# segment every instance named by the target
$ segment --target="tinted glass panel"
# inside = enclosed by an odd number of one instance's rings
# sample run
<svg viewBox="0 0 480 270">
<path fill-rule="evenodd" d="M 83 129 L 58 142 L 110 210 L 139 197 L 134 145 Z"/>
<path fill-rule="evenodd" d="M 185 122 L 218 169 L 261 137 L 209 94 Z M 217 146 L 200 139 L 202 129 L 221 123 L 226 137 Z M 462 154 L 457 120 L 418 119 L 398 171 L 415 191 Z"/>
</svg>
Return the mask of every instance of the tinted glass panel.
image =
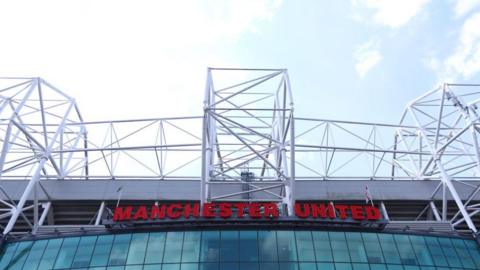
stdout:
<svg viewBox="0 0 480 270">
<path fill-rule="evenodd" d="M 258 230 L 226 231 L 180 231 L 124 234 L 59 238 L 55 239 L 6 243 L 0 253 L 0 269 L 32 270 L 37 269 L 118 270 L 142 270 L 146 269 L 173 270 L 229 269 L 234 270 L 248 269 L 267 270 L 404 270 L 470 270 L 479 269 L 480 249 L 476 241 L 453 238 L 400 234 L 344 232 L 330 232 L 299 230 Z"/>
<path fill-rule="evenodd" d="M 110 253 L 114 237 L 113 235 L 102 235 L 104 236 L 99 236 L 96 242 L 91 262 L 90 261 L 90 266 L 106 266 L 108 262 L 108 260 Z"/>
<path fill-rule="evenodd" d="M 61 247 L 55 263 L 54 269 L 58 269 L 67 268 L 71 267 L 78 244 L 80 240 L 80 238 L 77 237 L 73 238 L 65 238 Z"/>
<path fill-rule="evenodd" d="M 362 237 L 360 233 L 346 233 L 346 238 L 351 260 L 353 262 L 367 262 L 367 255 L 365 251 L 364 245 Z M 368 252 L 372 252 L 375 250 L 369 250 L 369 247 L 367 247 Z M 376 242 L 377 246 L 375 248 L 379 249 L 379 245 Z M 376 240 L 376 236 L 375 234 L 375 238 Z"/>
<path fill-rule="evenodd" d="M 399 264 L 401 263 L 399 254 L 394 240 L 393 235 L 385 234 L 378 234 L 378 236 L 381 248 L 383 252 L 385 261 L 387 263 L 395 264 Z"/>
<path fill-rule="evenodd" d="M 329 237 L 328 232 L 326 232 L 314 231 L 313 233 L 312 231 L 314 247 L 315 251 L 316 259 L 318 261 L 332 262 L 333 258 L 331 246 Z"/>
<path fill-rule="evenodd" d="M 258 261 L 258 252 L 257 231 L 240 231 L 239 235 L 240 239 L 239 247 L 240 251 L 239 256 L 240 261 Z"/>
<path fill-rule="evenodd" d="M 278 253 L 279 261 L 297 261 L 297 253 L 295 240 L 295 236 L 293 231 L 278 231 L 277 233 Z"/>
<path fill-rule="evenodd" d="M 146 233 L 139 233 L 137 234 L 133 234 L 130 245 L 127 258 L 127 264 L 143 264 L 148 241 L 148 234 Z"/>
<path fill-rule="evenodd" d="M 295 234 L 297 243 L 298 253 L 298 257 L 299 261 L 315 261 L 315 256 L 312 235 L 310 231 L 296 231 Z"/>
<path fill-rule="evenodd" d="M 383 263 L 385 262 L 383 254 L 379 240 L 377 234 L 371 233 L 362 233 L 362 237 L 364 242 L 365 249 L 367 254 L 367 262 L 372 263 Z M 361 261 L 364 262 L 366 261 Z"/>
<path fill-rule="evenodd" d="M 262 261 L 278 261 L 277 248 L 276 232 L 274 231 L 259 231 L 258 233 L 259 255 L 259 260 Z"/>
<path fill-rule="evenodd" d="M 72 263 L 72 267 L 88 267 L 90 264 L 90 262 L 94 249 L 97 238 L 96 236 L 91 236 L 87 237 L 82 237 L 80 240 L 79 245 Z"/>
<path fill-rule="evenodd" d="M 417 265 L 417 260 L 410 243 L 409 237 L 406 235 L 394 235 L 394 238 L 397 244 L 398 249 L 402 264 L 413 265 Z"/>
<path fill-rule="evenodd" d="M 166 263 L 179 263 L 181 260 L 182 248 L 184 232 L 168 232 L 166 238 L 164 257 L 163 262 Z"/>
<path fill-rule="evenodd" d="M 128 253 L 131 238 L 132 234 L 122 234 L 120 235 L 116 235 L 114 239 L 113 245 L 111 251 L 108 265 L 125 265 Z"/>
<path fill-rule="evenodd" d="M 48 240 L 39 240 L 34 243 L 31 249 L 23 267 L 23 269 L 35 269 L 37 268 L 43 254 L 48 243 Z M 4 269 L 2 268 L 0 268 L 0 269 Z"/>
<path fill-rule="evenodd" d="M 201 256 L 200 260 L 204 262 L 214 262 L 219 261 L 220 247 L 220 232 L 218 231 L 204 231 L 202 233 Z M 209 263 L 207 265 L 203 267 L 209 267 Z"/>
<path fill-rule="evenodd" d="M 350 261 L 350 257 L 347 244 L 345 237 L 345 234 L 342 232 L 330 232 L 329 235 L 331 243 L 331 245 L 333 253 L 333 257 L 336 262 L 348 262 Z"/>
<path fill-rule="evenodd" d="M 29 252 L 32 246 L 33 246 L 33 242 L 28 241 L 26 242 L 20 242 L 10 263 L 8 269 L 16 270 L 17 269 L 22 269 L 23 266 L 29 254 Z"/>
<path fill-rule="evenodd" d="M 185 232 L 184 239 L 182 255 L 182 262 L 198 262 L 199 260 L 200 246 L 201 232 L 197 231 L 193 232 Z M 183 265 L 182 268 L 183 270 Z"/>
<path fill-rule="evenodd" d="M 221 234 L 220 255 L 220 261 L 238 261 L 239 256 L 238 255 L 239 251 L 239 247 L 238 243 L 239 235 L 238 231 L 222 231 Z"/>
<path fill-rule="evenodd" d="M 150 233 L 149 237 L 145 259 L 145 263 L 148 264 L 161 263 L 163 260 L 163 253 L 165 245 L 165 237 L 166 233 L 162 232 L 157 232 L 159 233 Z"/>
<path fill-rule="evenodd" d="M 63 239 L 52 239 L 50 240 L 49 240 L 46 248 L 43 255 L 38 268 L 39 270 L 48 269 L 52 269 L 54 265 L 55 260 L 58 254 L 63 241 Z"/>
</svg>

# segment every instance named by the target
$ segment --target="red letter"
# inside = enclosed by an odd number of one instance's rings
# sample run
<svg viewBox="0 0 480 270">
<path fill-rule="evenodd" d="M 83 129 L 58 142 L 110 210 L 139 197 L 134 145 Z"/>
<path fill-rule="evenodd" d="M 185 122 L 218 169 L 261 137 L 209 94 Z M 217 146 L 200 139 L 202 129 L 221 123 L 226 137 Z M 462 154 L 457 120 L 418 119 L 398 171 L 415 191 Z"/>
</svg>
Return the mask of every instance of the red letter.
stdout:
<svg viewBox="0 0 480 270">
<path fill-rule="evenodd" d="M 245 203 L 235 203 L 235 207 L 237 208 L 237 217 L 243 218 L 244 212 L 244 208 L 249 205 Z"/>
<path fill-rule="evenodd" d="M 147 210 L 145 206 L 139 206 L 133 218 L 135 220 L 141 219 L 146 220 L 148 219 L 147 214 Z"/>
<path fill-rule="evenodd" d="M 176 204 L 171 204 L 167 209 L 167 216 L 172 219 L 176 219 L 180 217 L 182 214 L 181 209 L 182 211 L 182 206 L 183 205 L 179 204 L 174 203 Z"/>
<path fill-rule="evenodd" d="M 338 209 L 339 213 L 339 217 L 342 219 L 346 219 L 347 218 L 346 209 L 349 207 L 346 205 L 336 205 L 334 206 Z"/>
<path fill-rule="evenodd" d="M 157 218 L 162 219 L 165 217 L 165 205 L 158 206 L 154 205 L 153 205 L 151 209 L 150 215 L 150 219 L 152 219 L 152 220 Z"/>
<path fill-rule="evenodd" d="M 366 215 L 367 219 L 372 220 L 376 220 L 380 219 L 380 214 L 379 210 L 375 207 L 371 206 L 367 206 L 365 207 L 366 211 Z"/>
<path fill-rule="evenodd" d="M 303 204 L 303 208 L 302 210 L 302 205 L 299 203 L 295 203 L 295 212 L 296 216 L 302 218 L 306 218 L 310 216 L 310 209 L 309 204 L 305 203 Z"/>
<path fill-rule="evenodd" d="M 189 218 L 189 216 L 192 216 L 196 218 L 199 217 L 199 212 L 200 212 L 199 208 L 199 204 L 198 203 L 194 203 L 192 208 L 192 205 L 187 203 L 184 207 L 184 216 L 185 218 Z"/>
<path fill-rule="evenodd" d="M 278 208 L 276 204 L 274 203 L 265 203 L 263 204 L 264 210 L 264 216 L 270 218 L 278 218 L 279 214 Z"/>
<path fill-rule="evenodd" d="M 354 220 L 364 220 L 365 218 L 364 214 L 363 213 L 363 207 L 358 205 L 354 205 L 350 206 L 352 217 Z"/>
<path fill-rule="evenodd" d="M 211 218 L 215 217 L 215 204 L 213 203 L 204 203 L 203 209 L 202 213 L 203 217 L 207 218 Z"/>
<path fill-rule="evenodd" d="M 220 203 L 219 205 L 220 217 L 223 218 L 230 218 L 232 214 L 231 203 Z"/>
<path fill-rule="evenodd" d="M 248 206 L 249 216 L 252 218 L 261 218 L 260 208 L 260 204 L 258 203 L 252 203 Z"/>
<path fill-rule="evenodd" d="M 115 208 L 113 220 L 116 221 L 130 220 L 131 219 L 131 215 L 132 207 L 130 206 L 126 206 L 128 207 L 117 207 Z"/>
<path fill-rule="evenodd" d="M 327 214 L 327 209 L 325 205 L 323 204 L 313 204 L 312 202 L 311 207 L 312 211 L 312 215 L 315 219 L 316 218 L 320 216 L 322 218 L 326 218 Z M 331 213 L 330 214 L 331 216 Z"/>
</svg>

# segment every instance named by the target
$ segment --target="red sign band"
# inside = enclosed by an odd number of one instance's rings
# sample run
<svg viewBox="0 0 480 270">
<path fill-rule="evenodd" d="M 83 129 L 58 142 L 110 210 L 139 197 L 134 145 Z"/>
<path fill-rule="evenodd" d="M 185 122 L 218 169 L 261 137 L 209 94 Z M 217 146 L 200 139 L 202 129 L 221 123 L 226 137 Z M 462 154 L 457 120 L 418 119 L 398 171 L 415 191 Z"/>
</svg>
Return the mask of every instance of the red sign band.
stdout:
<svg viewBox="0 0 480 270">
<path fill-rule="evenodd" d="M 241 218 L 248 217 L 254 219 L 258 219 L 265 218 L 270 219 L 279 217 L 279 210 L 276 203 L 236 203 L 222 202 L 220 203 L 205 203 L 201 208 L 199 203 L 176 203 L 148 206 L 123 206 L 115 208 L 113 219 L 115 221 L 127 221 L 168 219 L 189 218 L 212 218 L 219 217 L 225 219 L 234 217 Z M 351 218 L 355 220 L 379 220 L 381 217 L 378 208 L 368 205 L 355 205 L 308 203 L 295 203 L 295 215 L 300 218 L 331 219 L 337 218 L 342 219 Z"/>
</svg>

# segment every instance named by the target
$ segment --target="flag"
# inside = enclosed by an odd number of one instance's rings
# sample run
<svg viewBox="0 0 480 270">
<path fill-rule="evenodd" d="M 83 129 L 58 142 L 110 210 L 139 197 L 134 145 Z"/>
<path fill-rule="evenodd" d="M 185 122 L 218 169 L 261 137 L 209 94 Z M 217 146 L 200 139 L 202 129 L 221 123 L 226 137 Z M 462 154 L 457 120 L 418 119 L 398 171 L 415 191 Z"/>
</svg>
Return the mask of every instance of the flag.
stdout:
<svg viewBox="0 0 480 270">
<path fill-rule="evenodd" d="M 368 204 L 370 200 L 372 206 L 374 206 L 372 197 L 369 191 L 368 186 L 367 184 L 365 187 L 365 198 L 366 204 Z"/>
</svg>

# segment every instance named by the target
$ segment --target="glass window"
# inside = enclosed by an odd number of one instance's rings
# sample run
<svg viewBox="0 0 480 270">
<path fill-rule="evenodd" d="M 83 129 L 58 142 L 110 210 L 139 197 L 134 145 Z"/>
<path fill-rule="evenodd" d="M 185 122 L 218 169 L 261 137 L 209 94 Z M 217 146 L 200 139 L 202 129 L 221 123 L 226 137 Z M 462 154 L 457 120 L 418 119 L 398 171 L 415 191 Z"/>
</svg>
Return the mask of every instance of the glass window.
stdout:
<svg viewBox="0 0 480 270">
<path fill-rule="evenodd" d="M 198 262 L 199 260 L 200 247 L 201 233 L 200 231 L 192 231 L 188 232 L 185 232 L 184 239 L 182 254 L 182 262 Z"/>
<path fill-rule="evenodd" d="M 165 237 L 166 233 L 162 232 L 159 232 L 155 233 L 150 233 L 148 242 L 147 247 L 145 262 L 147 264 L 157 263 L 161 263 L 163 260 L 163 254 L 165 243 Z"/>
<path fill-rule="evenodd" d="M 148 241 L 148 233 L 137 233 L 132 235 L 132 240 L 131 238 L 130 246 L 127 257 L 127 264 L 143 264 L 144 262 L 145 255 Z"/>
<path fill-rule="evenodd" d="M 352 267 L 350 263 L 335 263 L 335 269 L 338 270 L 352 270 Z"/>
<path fill-rule="evenodd" d="M 259 266 L 258 263 L 254 262 L 248 262 L 246 263 L 240 262 L 240 270 L 245 270 L 243 269 L 248 270 L 246 269 L 251 270 L 259 270 Z M 222 270 L 224 269 L 219 269 Z"/>
<path fill-rule="evenodd" d="M 395 264 L 400 264 L 400 257 L 394 240 L 392 235 L 388 234 L 378 234 L 379 241 L 381 246 L 382 251 L 383 249 L 384 258 L 386 263 Z M 367 246 L 369 246 L 368 243 Z"/>
<path fill-rule="evenodd" d="M 163 264 L 162 269 L 163 270 L 180 270 L 180 264 Z M 168 240 L 168 233 L 167 235 L 167 242 Z"/>
<path fill-rule="evenodd" d="M 199 270 L 216 270 L 220 269 L 217 267 L 219 267 L 218 263 L 203 263 L 199 264 Z"/>
<path fill-rule="evenodd" d="M 353 270 L 370 270 L 370 268 L 369 264 L 359 263 L 354 263 L 353 265 L 352 263 Z"/>
<path fill-rule="evenodd" d="M 468 268 L 475 268 L 475 265 L 462 239 L 451 239 L 451 240 L 463 266 L 463 267 Z"/>
<path fill-rule="evenodd" d="M 224 262 L 219 264 L 220 270 L 239 270 L 239 266 L 238 263 L 228 262 Z"/>
<path fill-rule="evenodd" d="M 238 243 L 239 235 L 238 231 L 222 231 L 221 233 L 220 254 L 220 261 L 238 261 L 238 249 L 239 247 Z"/>
<path fill-rule="evenodd" d="M 433 262 L 432 258 L 425 242 L 423 237 L 421 236 L 409 236 L 412 246 L 420 265 L 425 265 L 429 266 L 430 265 L 434 265 Z"/>
<path fill-rule="evenodd" d="M 101 235 L 103 236 L 99 236 L 96 242 L 91 262 L 90 261 L 90 266 L 106 266 L 107 264 L 111 248 L 114 237 L 113 235 Z"/>
<path fill-rule="evenodd" d="M 387 265 L 387 269 L 390 270 L 403 270 L 403 266 L 401 265 Z"/>
<path fill-rule="evenodd" d="M 293 231 L 277 231 L 278 253 L 279 262 L 280 261 L 297 261 L 297 253 L 295 240 L 295 236 Z"/>
<path fill-rule="evenodd" d="M 33 245 L 33 242 L 29 241 L 24 241 L 26 242 L 20 242 L 7 269 L 16 269 L 22 269 L 23 265 L 25 262 L 27 257 L 30 250 Z"/>
<path fill-rule="evenodd" d="M 417 260 L 413 251 L 412 248 L 411 244 L 409 240 L 408 235 L 394 235 L 394 238 L 397 244 L 398 249 L 400 256 L 402 264 L 407 265 L 418 265 Z"/>
<path fill-rule="evenodd" d="M 317 269 L 320 270 L 335 270 L 334 265 L 333 263 L 317 263 Z"/>
<path fill-rule="evenodd" d="M 370 269 L 373 270 L 384 270 L 388 269 L 386 267 L 386 265 L 382 264 L 370 264 Z"/>
<path fill-rule="evenodd" d="M 329 239 L 328 232 L 314 231 L 312 233 L 313 237 L 313 241 L 315 252 L 317 262 L 318 261 L 329 262 L 333 262 L 333 257 Z"/>
<path fill-rule="evenodd" d="M 7 244 L 5 248 L 3 248 L 0 254 L 0 269 L 5 269 L 6 267 L 9 263 L 18 246 L 18 243 L 10 243 L 12 244 Z"/>
<path fill-rule="evenodd" d="M 335 262 L 350 262 L 350 258 L 346 241 L 344 232 L 329 232 L 329 236 L 330 238 L 333 255 Z"/>
<path fill-rule="evenodd" d="M 420 269 L 423 270 L 436 270 L 436 268 L 432 266 L 421 266 Z"/>
<path fill-rule="evenodd" d="M 361 233 L 362 236 L 367 256 L 367 261 L 359 261 L 359 262 L 380 263 L 384 263 L 384 258 L 377 234 L 373 233 Z M 352 260 L 353 262 L 353 258 L 352 256 Z"/>
<path fill-rule="evenodd" d="M 314 247 L 313 244 L 311 231 L 297 231 L 295 232 L 296 244 L 297 244 L 299 261 L 315 261 Z"/>
<path fill-rule="evenodd" d="M 298 270 L 298 264 L 295 262 L 280 262 L 279 265 L 279 270 Z"/>
<path fill-rule="evenodd" d="M 182 263 L 181 266 L 181 270 L 198 270 L 198 263 Z M 185 236 L 186 238 L 186 235 Z"/>
<path fill-rule="evenodd" d="M 268 262 L 261 262 L 263 263 L 259 263 L 259 266 L 261 270 L 279 270 L 279 266 L 278 263 Z"/>
<path fill-rule="evenodd" d="M 437 266 L 448 266 L 448 264 L 445 257 L 443 253 L 443 251 L 437 239 L 437 237 L 426 237 L 423 239 L 427 242 L 427 246 L 433 259 L 434 264 Z"/>
<path fill-rule="evenodd" d="M 143 270 L 143 265 L 131 265 L 129 266 L 125 266 L 125 270 Z"/>
<path fill-rule="evenodd" d="M 53 239 L 49 240 L 46 248 L 39 265 L 38 270 L 51 269 L 53 268 L 54 263 L 63 241 L 63 239 L 59 238 L 61 239 Z"/>
<path fill-rule="evenodd" d="M 257 231 L 240 231 L 240 235 L 239 233 L 240 239 L 239 248 L 241 252 L 239 254 L 239 260 L 242 261 L 249 262 L 258 261 L 258 250 L 257 235 Z"/>
<path fill-rule="evenodd" d="M 107 270 L 124 270 L 125 267 L 123 266 L 110 266 L 105 269 Z"/>
<path fill-rule="evenodd" d="M 347 240 L 348 250 L 349 248 L 350 257 L 352 262 L 367 262 L 367 254 L 366 254 L 363 242 L 362 235 L 359 233 L 346 233 L 345 235 Z M 373 248 L 378 250 L 380 248 L 375 234 L 375 238 L 376 244 Z M 367 249 L 370 253 L 374 253 L 375 250 L 371 250 Z M 370 243 L 364 243 L 367 245 Z M 374 261 L 377 262 L 382 262 L 380 261 Z M 381 252 L 380 255 L 381 257 Z M 373 256 L 368 256 L 371 257 Z"/>
<path fill-rule="evenodd" d="M 454 248 L 449 238 L 438 238 L 438 240 L 445 256 L 447 260 L 448 265 L 451 267 L 462 267 L 462 265 Z"/>
<path fill-rule="evenodd" d="M 274 261 L 278 261 L 277 248 L 276 234 L 275 231 L 260 231 L 258 232 L 259 254 L 259 260 L 262 261 L 268 261 L 272 262 Z"/>
<path fill-rule="evenodd" d="M 162 265 L 160 264 L 155 264 L 151 265 L 145 265 L 143 268 L 143 270 L 160 270 L 162 269 Z"/>
<path fill-rule="evenodd" d="M 80 240 L 72 265 L 73 268 L 82 267 L 88 267 L 90 264 L 90 262 L 94 249 L 97 238 L 96 236 L 90 236 L 86 237 L 82 237 Z"/>
<path fill-rule="evenodd" d="M 317 270 L 316 265 L 315 263 L 307 262 L 300 262 L 299 265 L 299 269 L 302 270 Z"/>
<path fill-rule="evenodd" d="M 65 238 L 61 247 L 55 263 L 54 269 L 70 268 L 80 239 L 79 237 L 76 237 L 72 238 Z"/>
<path fill-rule="evenodd" d="M 166 263 L 179 263 L 181 260 L 182 248 L 184 232 L 168 232 L 166 238 L 165 248 L 163 262 Z"/>
<path fill-rule="evenodd" d="M 476 266 L 476 268 L 479 268 L 480 270 L 480 249 L 478 245 L 475 241 L 464 240 L 464 244 L 466 245 L 468 251 Z"/>
<path fill-rule="evenodd" d="M 130 234 L 118 234 L 120 235 L 115 235 L 115 236 L 109 260 L 109 265 L 125 265 L 128 253 L 130 242 L 132 235 Z"/>
<path fill-rule="evenodd" d="M 34 242 L 34 243 L 23 267 L 23 269 L 36 269 L 40 261 L 48 242 L 48 240 L 41 240 Z M 0 267 L 0 269 L 5 269 L 2 267 Z"/>
<path fill-rule="evenodd" d="M 217 262 L 219 261 L 220 239 L 220 235 L 219 231 L 203 231 L 202 233 L 202 237 L 201 252 L 200 261 L 205 262 Z M 211 267 L 207 265 L 205 266 L 201 266 L 204 267 Z"/>
</svg>

